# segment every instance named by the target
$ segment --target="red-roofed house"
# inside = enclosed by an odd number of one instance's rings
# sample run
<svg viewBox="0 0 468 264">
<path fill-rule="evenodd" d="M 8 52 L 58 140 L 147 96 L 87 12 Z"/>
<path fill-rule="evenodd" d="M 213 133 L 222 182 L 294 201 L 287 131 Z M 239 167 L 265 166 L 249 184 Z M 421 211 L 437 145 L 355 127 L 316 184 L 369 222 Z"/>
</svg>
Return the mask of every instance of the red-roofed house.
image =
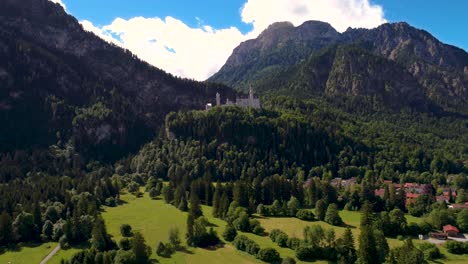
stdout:
<svg viewBox="0 0 468 264">
<path fill-rule="evenodd" d="M 376 190 L 375 191 L 375 195 L 380 197 L 384 197 L 385 191 L 385 189 L 378 189 Z"/>
<path fill-rule="evenodd" d="M 449 236 L 453 237 L 457 237 L 459 232 L 459 229 L 457 227 L 450 225 L 447 225 L 443 226 L 443 230 L 445 234 L 446 233 Z"/>
<path fill-rule="evenodd" d="M 413 203 L 416 198 L 420 196 L 420 194 L 412 193 L 406 193 L 406 200 L 405 204 L 408 206 L 409 204 Z"/>
</svg>

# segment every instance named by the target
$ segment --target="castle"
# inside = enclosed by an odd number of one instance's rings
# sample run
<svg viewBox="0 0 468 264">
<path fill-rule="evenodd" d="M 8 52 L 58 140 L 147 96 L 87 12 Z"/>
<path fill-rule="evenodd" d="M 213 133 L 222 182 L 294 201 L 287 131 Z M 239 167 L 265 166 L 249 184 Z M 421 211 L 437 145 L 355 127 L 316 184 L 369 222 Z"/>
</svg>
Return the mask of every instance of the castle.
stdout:
<svg viewBox="0 0 468 264">
<path fill-rule="evenodd" d="M 236 102 L 233 102 L 228 99 L 226 99 L 226 103 L 223 105 L 221 102 L 220 94 L 218 92 L 216 95 L 216 106 L 224 107 L 225 106 L 237 106 L 243 108 L 251 108 L 260 109 L 261 107 L 260 100 L 258 97 L 254 97 L 254 93 L 252 88 L 251 86 L 249 90 L 249 94 L 248 98 L 236 98 Z M 214 106 L 210 103 L 209 102 L 206 106 L 206 110 L 208 110 L 212 108 Z"/>
</svg>

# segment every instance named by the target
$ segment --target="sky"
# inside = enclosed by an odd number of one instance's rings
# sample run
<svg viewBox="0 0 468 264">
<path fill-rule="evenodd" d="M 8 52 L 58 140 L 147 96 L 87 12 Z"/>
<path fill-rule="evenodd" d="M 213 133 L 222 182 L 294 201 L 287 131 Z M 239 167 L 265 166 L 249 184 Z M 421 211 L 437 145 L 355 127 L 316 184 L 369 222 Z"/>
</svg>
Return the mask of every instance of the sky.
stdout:
<svg viewBox="0 0 468 264">
<path fill-rule="evenodd" d="M 175 75 L 202 81 L 207 79 L 222 67 L 234 49 L 242 42 L 256 37 L 273 22 L 289 21 L 297 26 L 308 20 L 321 20 L 329 23 L 338 31 L 343 32 L 349 27 L 375 28 L 383 23 L 404 21 L 418 28 L 426 30 L 443 42 L 468 50 L 468 15 L 468 1 L 464 0 L 443 1 L 439 0 L 98 0 L 49 0 L 62 5 L 68 13 L 76 17 L 86 30 L 90 31 L 106 40 L 129 50 L 145 61 Z"/>
</svg>

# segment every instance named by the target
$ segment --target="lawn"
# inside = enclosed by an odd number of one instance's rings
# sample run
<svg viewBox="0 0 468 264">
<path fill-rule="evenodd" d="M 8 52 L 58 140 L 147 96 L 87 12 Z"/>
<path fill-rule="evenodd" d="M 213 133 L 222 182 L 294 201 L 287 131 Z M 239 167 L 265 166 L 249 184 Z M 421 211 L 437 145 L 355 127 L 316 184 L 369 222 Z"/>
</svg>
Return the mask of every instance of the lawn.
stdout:
<svg viewBox="0 0 468 264">
<path fill-rule="evenodd" d="M 8 251 L 0 253 L 0 263 L 7 263 L 11 262 L 11 264 L 23 264 L 36 263 L 40 263 L 44 257 L 45 257 L 56 247 L 57 243 L 53 242 L 49 242 L 51 243 L 47 243 L 36 245 L 32 245 L 30 244 L 19 247 L 17 250 L 12 251 Z"/>
<path fill-rule="evenodd" d="M 273 229 L 280 229 L 287 233 L 291 237 L 303 238 L 303 231 L 306 226 L 315 225 L 319 225 L 326 229 L 333 228 L 335 231 L 336 237 L 338 238 L 342 236 L 346 228 L 344 227 L 336 227 L 322 221 L 309 222 L 294 218 L 289 217 L 285 218 L 275 218 L 263 217 L 257 216 L 262 226 L 266 229 L 267 233 Z M 360 233 L 359 227 L 360 223 L 360 213 L 351 211 L 340 211 L 339 213 L 345 223 L 350 227 L 354 237 L 356 247 L 358 244 L 358 237 Z M 390 247 L 401 245 L 401 241 L 394 239 L 387 239 Z"/>
<path fill-rule="evenodd" d="M 219 263 L 221 259 L 223 263 L 262 263 L 249 255 L 236 250 L 231 244 L 227 243 L 223 247 L 216 250 L 209 250 L 197 248 L 189 248 L 188 252 L 178 252 L 170 258 L 164 258 L 158 257 L 155 253 L 156 244 L 160 241 L 167 242 L 168 236 L 168 231 L 172 228 L 178 228 L 182 238 L 185 235 L 187 214 L 182 212 L 174 207 L 166 204 L 161 200 L 151 200 L 146 193 L 142 198 L 136 198 L 135 196 L 127 194 L 122 195 L 121 198 L 125 203 L 117 207 L 112 208 L 106 207 L 102 215 L 106 223 L 108 231 L 117 242 L 122 238 L 120 234 L 120 226 L 125 223 L 131 225 L 134 231 L 140 231 L 146 239 L 147 244 L 151 246 L 152 250 L 152 258 L 157 260 L 161 263 Z M 211 217 L 211 208 L 204 206 L 203 210 L 210 222 L 216 225 L 215 230 L 221 235 L 225 226 L 224 221 Z"/>
</svg>

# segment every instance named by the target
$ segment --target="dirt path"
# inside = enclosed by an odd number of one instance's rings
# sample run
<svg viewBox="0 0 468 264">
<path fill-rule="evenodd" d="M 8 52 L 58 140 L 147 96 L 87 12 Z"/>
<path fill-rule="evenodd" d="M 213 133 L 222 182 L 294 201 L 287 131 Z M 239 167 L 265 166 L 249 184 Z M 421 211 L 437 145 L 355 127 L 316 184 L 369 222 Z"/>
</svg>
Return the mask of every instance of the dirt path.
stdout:
<svg viewBox="0 0 468 264">
<path fill-rule="evenodd" d="M 59 244 L 39 263 L 41 264 L 45 264 L 58 252 L 61 248 L 60 249 L 60 244 Z"/>
</svg>

